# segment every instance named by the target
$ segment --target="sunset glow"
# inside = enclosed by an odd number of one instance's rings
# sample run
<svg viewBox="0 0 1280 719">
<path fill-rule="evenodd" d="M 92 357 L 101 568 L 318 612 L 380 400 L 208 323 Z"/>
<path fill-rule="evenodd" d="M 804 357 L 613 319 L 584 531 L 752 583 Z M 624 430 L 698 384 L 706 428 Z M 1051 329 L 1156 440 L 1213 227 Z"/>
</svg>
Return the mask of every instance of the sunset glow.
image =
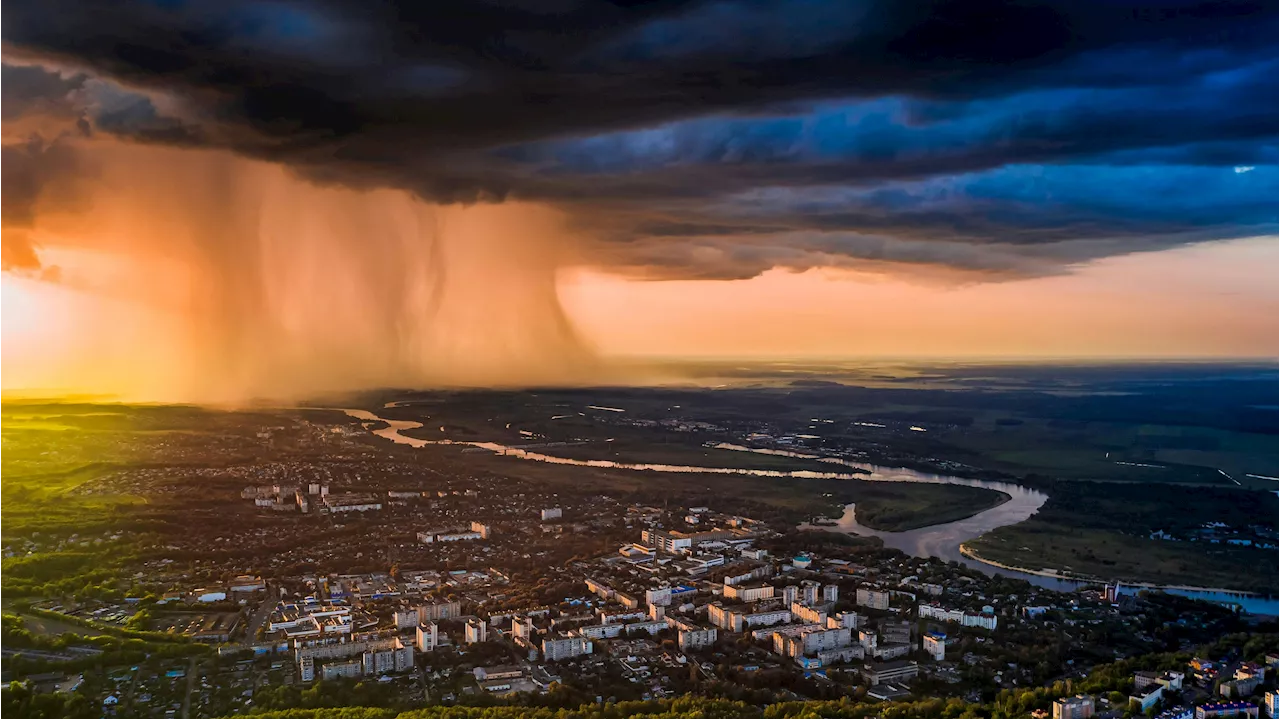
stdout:
<svg viewBox="0 0 1280 719">
<path fill-rule="evenodd" d="M 5 57 L 3 387 L 227 401 L 379 386 L 517 386 L 651 381 L 634 357 L 743 357 L 1274 358 L 1277 353 L 1274 48 L 1225 15 L 1219 32 L 1171 21 L 1203 54 L 1181 54 L 1176 82 L 1155 69 L 1168 49 L 1138 32 L 1044 66 L 1019 54 L 980 62 L 986 43 L 954 73 L 940 70 L 915 34 L 890 47 L 868 38 L 864 55 L 792 72 L 835 48 L 812 36 L 755 58 L 755 75 L 739 77 L 714 58 L 752 52 L 710 26 L 769 35 L 765 11 L 712 20 L 696 12 L 646 19 L 616 36 L 591 36 L 586 56 L 543 58 L 557 89 L 546 93 L 520 63 L 490 66 L 440 47 L 394 71 L 369 59 L 383 28 L 367 18 L 282 13 L 233 3 L 206 17 L 182 19 L 173 8 L 173 37 L 137 31 L 161 23 L 71 11 L 75 27 L 47 34 L 41 16 L 17 12 Z M 118 23 L 117 44 L 195 56 L 209 74 L 191 75 L 74 40 Z M 217 47 L 191 45 L 188 20 L 247 32 Z M 652 99 L 709 72 L 719 80 L 670 104 Z M 1101 19 L 1066 10 L 1063 20 L 1087 36 Z M 917 21 L 885 7 L 868 17 L 894 28 Z M 1129 75 L 1104 78 L 1090 67 L 1130 67 Z M 585 15 L 575 21 L 588 36 L 601 19 Z M 1033 17 L 1009 18 L 1048 39 Z M 234 88 L 212 78 L 257 78 Z M 340 58 L 342 71 L 310 72 Z"/>
</svg>

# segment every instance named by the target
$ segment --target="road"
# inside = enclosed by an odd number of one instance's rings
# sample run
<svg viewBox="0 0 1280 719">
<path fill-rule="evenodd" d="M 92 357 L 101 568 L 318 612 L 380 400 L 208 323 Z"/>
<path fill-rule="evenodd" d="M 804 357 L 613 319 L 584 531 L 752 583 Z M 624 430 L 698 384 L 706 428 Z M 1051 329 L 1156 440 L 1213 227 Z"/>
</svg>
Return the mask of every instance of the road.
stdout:
<svg viewBox="0 0 1280 719">
<path fill-rule="evenodd" d="M 199 667 L 197 661 L 194 657 L 190 659 L 186 677 L 186 690 L 183 699 L 181 713 L 181 719 L 189 719 L 190 713 L 191 700 Z"/>
<path fill-rule="evenodd" d="M 257 640 L 257 633 L 259 629 L 268 619 L 275 604 L 272 599 L 271 585 L 267 583 L 263 599 L 249 619 L 245 633 L 241 640 L 240 644 L 254 644 Z"/>
</svg>

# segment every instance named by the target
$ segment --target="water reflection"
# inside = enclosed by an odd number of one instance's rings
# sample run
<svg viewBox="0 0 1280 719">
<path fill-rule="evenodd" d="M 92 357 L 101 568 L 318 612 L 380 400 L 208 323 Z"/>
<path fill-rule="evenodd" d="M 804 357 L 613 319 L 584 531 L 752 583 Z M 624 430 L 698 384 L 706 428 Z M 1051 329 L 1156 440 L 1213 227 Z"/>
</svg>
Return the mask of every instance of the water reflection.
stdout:
<svg viewBox="0 0 1280 719">
<path fill-rule="evenodd" d="M 840 519 L 833 525 L 801 525 L 806 528 L 878 537 L 888 546 L 916 557 L 935 557 L 948 561 L 957 561 L 990 575 L 1001 575 L 1025 580 L 1035 585 L 1059 591 L 1072 591 L 1091 582 L 1048 576 L 1032 572 L 995 566 L 963 556 L 961 545 L 997 528 L 1025 521 L 1038 511 L 1049 497 L 1044 493 L 1012 483 L 929 474 L 903 468 L 892 468 L 783 450 L 761 450 L 737 445 L 721 444 L 717 448 L 820 460 L 864 470 L 866 474 L 832 472 L 767 470 L 617 462 L 609 460 L 582 460 L 551 456 L 496 443 L 422 439 L 403 435 L 402 431 L 424 427 L 420 422 L 383 418 L 367 410 L 345 409 L 347 415 L 369 423 L 380 422 L 387 426 L 370 430 L 376 435 L 397 443 L 415 447 L 434 445 L 461 445 L 481 448 L 521 459 L 567 465 L 679 473 L 742 474 L 767 477 L 838 479 L 907 483 L 948 484 L 975 487 L 1001 492 L 1009 497 L 1008 501 L 964 519 L 902 532 L 887 532 L 870 529 L 857 522 L 855 504 L 848 505 Z M 1198 599 L 1242 606 L 1249 614 L 1280 615 L 1276 599 L 1234 592 L 1151 585 L 1120 585 L 1122 594 L 1153 589 Z"/>
</svg>

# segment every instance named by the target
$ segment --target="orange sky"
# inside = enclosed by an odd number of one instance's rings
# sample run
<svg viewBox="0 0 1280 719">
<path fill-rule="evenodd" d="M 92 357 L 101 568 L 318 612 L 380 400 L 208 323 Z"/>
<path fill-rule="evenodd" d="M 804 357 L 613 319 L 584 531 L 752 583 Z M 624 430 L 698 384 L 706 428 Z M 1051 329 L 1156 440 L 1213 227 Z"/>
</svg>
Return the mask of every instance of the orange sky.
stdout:
<svg viewBox="0 0 1280 719">
<path fill-rule="evenodd" d="M 585 272 L 562 284 L 562 296 L 579 328 L 605 352 L 628 355 L 777 356 L 1100 357 L 1277 357 L 1277 267 L 1280 260 L 1276 238 L 1258 238 L 1101 260 L 1069 275 L 998 283 L 943 285 L 907 281 L 909 270 L 900 275 L 860 275 L 822 271 L 795 273 L 774 271 L 747 281 L 631 282 Z"/>
<path fill-rule="evenodd" d="M 106 145 L 94 157 L 101 161 L 73 204 L 45 207 L 24 234 L 36 240 L 44 271 L 0 278 L 0 387 L 115 394 L 132 399 L 238 401 L 270 392 L 289 397 L 376 385 L 583 383 L 618 380 L 619 365 L 599 364 L 583 346 L 603 356 L 847 358 L 866 357 L 1108 358 L 1277 357 L 1277 239 L 1255 238 L 1101 260 L 1060 276 L 999 282 L 936 267 L 868 264 L 866 270 L 771 271 L 749 280 L 641 281 L 594 270 L 592 238 L 578 236 L 555 210 L 523 203 L 436 207 L 401 192 L 316 187 L 273 167 L 217 155 Z"/>
</svg>

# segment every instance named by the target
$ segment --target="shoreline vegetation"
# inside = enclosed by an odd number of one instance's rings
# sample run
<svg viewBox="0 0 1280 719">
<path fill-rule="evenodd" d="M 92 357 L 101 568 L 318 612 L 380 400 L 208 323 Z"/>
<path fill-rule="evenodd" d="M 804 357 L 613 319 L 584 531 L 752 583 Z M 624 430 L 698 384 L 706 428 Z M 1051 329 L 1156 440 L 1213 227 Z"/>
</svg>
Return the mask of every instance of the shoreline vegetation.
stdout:
<svg viewBox="0 0 1280 719">
<path fill-rule="evenodd" d="M 1109 579 L 1088 575 L 1049 569 L 1032 569 L 999 562 L 982 556 L 967 543 L 962 543 L 959 550 L 965 557 L 997 568 L 1049 578 L 1092 584 L 1109 584 L 1116 583 L 1141 589 L 1169 589 L 1185 591 L 1208 592 L 1244 597 L 1267 599 L 1278 595 L 1229 588 L 1163 584 L 1119 578 Z"/>
<path fill-rule="evenodd" d="M 913 520 L 911 513 L 901 511 L 900 507 L 889 507 L 880 512 L 875 500 L 861 503 L 860 507 L 854 509 L 856 521 L 863 526 L 874 531 L 883 532 L 906 532 L 965 520 L 1002 505 L 1011 500 L 1011 496 L 1007 493 L 988 489 L 979 490 L 996 495 L 993 499 L 984 503 L 972 502 L 968 504 L 951 505 L 945 510 L 923 516 L 916 512 Z M 839 526 L 836 524 L 824 525 L 814 523 L 814 526 Z M 933 485 L 937 486 L 957 486 L 955 485 Z M 970 495 L 976 498 L 982 495 Z"/>
</svg>

